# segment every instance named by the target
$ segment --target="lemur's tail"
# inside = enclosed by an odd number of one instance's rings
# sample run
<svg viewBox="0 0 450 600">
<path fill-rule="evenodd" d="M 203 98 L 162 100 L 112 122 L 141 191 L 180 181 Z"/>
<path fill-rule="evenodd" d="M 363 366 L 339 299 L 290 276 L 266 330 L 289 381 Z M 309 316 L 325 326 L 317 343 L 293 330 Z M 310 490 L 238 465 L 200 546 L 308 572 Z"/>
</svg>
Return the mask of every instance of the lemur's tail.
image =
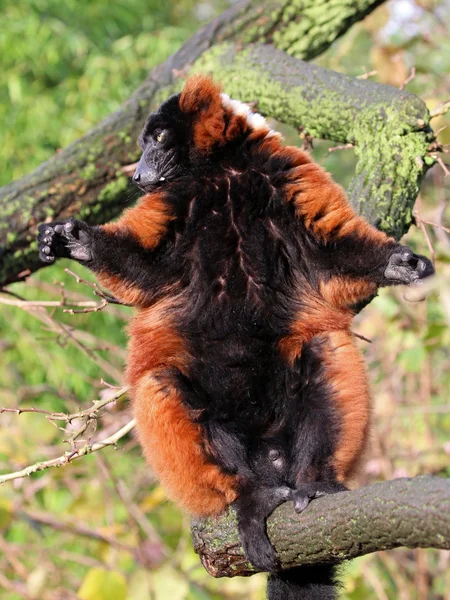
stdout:
<svg viewBox="0 0 450 600">
<path fill-rule="evenodd" d="M 336 577 L 336 566 L 332 565 L 320 565 L 316 566 L 304 566 L 295 568 L 271 575 L 269 575 L 267 591 L 267 596 L 268 600 L 337 600 L 338 596 L 338 591 Z"/>
</svg>

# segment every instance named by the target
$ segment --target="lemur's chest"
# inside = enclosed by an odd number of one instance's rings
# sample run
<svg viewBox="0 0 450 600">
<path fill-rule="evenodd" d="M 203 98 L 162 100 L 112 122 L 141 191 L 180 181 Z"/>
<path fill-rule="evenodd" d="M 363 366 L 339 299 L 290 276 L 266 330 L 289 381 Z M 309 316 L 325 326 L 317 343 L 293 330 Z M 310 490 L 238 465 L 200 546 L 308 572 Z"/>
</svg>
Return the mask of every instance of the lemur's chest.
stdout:
<svg viewBox="0 0 450 600">
<path fill-rule="evenodd" d="M 275 204 L 275 188 L 269 185 L 266 177 L 259 173 L 250 171 L 242 173 L 233 173 L 226 177 L 214 178 L 203 186 L 198 186 L 197 193 L 187 201 L 178 236 L 177 242 L 192 281 L 200 281 L 209 286 L 212 294 L 223 298 L 228 295 L 258 295 L 258 291 L 270 282 L 271 275 L 277 267 L 276 249 L 283 237 L 283 231 Z"/>
</svg>

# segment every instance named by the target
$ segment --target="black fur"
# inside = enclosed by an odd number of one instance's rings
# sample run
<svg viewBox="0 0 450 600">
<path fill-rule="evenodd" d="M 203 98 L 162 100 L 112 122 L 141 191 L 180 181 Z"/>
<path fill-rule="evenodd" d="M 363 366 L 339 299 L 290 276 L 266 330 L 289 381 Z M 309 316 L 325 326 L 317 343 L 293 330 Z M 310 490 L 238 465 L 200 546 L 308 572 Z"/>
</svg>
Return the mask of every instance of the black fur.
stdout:
<svg viewBox="0 0 450 600">
<path fill-rule="evenodd" d="M 338 596 L 337 591 L 338 583 L 336 579 L 336 567 L 332 565 L 321 565 L 317 566 L 305 566 L 288 570 L 278 574 L 269 576 L 267 592 L 268 594 L 268 600 L 297 600 L 301 599 L 310 600 L 336 600 Z"/>
</svg>

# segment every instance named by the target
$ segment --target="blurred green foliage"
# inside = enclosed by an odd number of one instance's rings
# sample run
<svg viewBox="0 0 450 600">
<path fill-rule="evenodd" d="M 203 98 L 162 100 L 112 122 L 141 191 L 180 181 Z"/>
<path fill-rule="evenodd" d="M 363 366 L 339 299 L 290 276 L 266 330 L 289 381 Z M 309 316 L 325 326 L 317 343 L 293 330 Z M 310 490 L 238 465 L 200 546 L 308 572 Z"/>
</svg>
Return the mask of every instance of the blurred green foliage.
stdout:
<svg viewBox="0 0 450 600">
<path fill-rule="evenodd" d="M 204 572 L 190 545 L 188 519 L 166 500 L 163 490 L 155 484 L 132 435 L 114 447 L 57 468 L 5 484 L 0 490 L 0 597 L 5 599 L 162 600 L 262 599 L 265 578 L 262 574 L 248 579 L 214 580 Z M 200 25 L 201 16 L 212 16 L 227 6 L 225 2 L 134 0 L 113 2 L 102 0 L 5 0 L 1 3 L 0 56 L 0 154 L 2 158 L 1 184 L 25 173 L 80 136 L 121 104 L 147 75 L 151 67 L 165 59 Z M 356 319 L 354 330 L 374 340 L 372 344 L 360 343 L 365 352 L 374 395 L 374 436 L 368 466 L 359 483 L 427 472 L 449 476 L 450 432 L 450 242 L 445 229 L 427 226 L 429 240 L 436 252 L 439 294 L 432 292 L 424 304 L 406 303 L 402 290 L 386 290 Z M 0 406 L 73 412 L 111 391 L 103 381 L 120 386 L 125 358 L 125 328 L 132 310 L 112 305 L 102 312 L 72 315 L 59 308 L 23 310 L 14 306 L 0 307 Z M 407 89 L 425 98 L 431 106 L 450 97 L 450 39 L 446 25 L 450 20 L 449 0 L 394 0 L 354 27 L 319 59 L 320 64 L 354 75 L 377 68 L 377 81 L 400 86 L 415 65 L 418 73 Z M 344 599 L 351 600 L 449 600 L 449 554 L 407 549 L 360 558 L 346 568 Z M 60 455 L 69 447 L 62 442 L 71 430 L 62 433 L 41 414 L 1 412 L 0 470 L 3 474 Z M 59 300 L 63 295 L 76 300 L 93 300 L 92 290 L 63 271 L 66 266 L 93 282 L 86 270 L 65 261 L 34 275 L 27 283 L 10 285 L 10 291 L 31 300 Z M 423 219 L 449 226 L 450 183 L 438 166 L 427 175 L 417 207 Z M 355 165 L 352 150 L 328 153 L 329 143 L 314 141 L 314 156 L 345 186 Z M 105 408 L 98 424 L 102 436 L 110 435 L 130 419 L 130 408 L 125 399 Z M 405 241 L 424 254 L 430 253 L 423 231 L 413 229 Z M 296 132 L 283 128 L 289 142 L 301 143 Z M 450 121 L 444 116 L 433 123 L 436 130 Z M 450 143 L 447 130 L 438 139 Z M 97 435 L 93 429 L 86 432 L 85 439 Z M 94 539 L 99 532 L 111 542 Z"/>
<path fill-rule="evenodd" d="M 151 68 L 168 57 L 199 24 L 195 9 L 197 3 L 192 0 L 169 2 L 161 0 L 121 0 L 112 2 L 107 0 L 2 0 L 1 9 L 0 53 L 1 59 L 0 82 L 0 148 L 3 156 L 0 185 L 18 177 L 41 163 L 59 149 L 68 145 L 117 108 L 145 78 Z M 222 7 L 220 2 L 209 8 L 205 2 L 206 12 L 214 14 Z"/>
</svg>

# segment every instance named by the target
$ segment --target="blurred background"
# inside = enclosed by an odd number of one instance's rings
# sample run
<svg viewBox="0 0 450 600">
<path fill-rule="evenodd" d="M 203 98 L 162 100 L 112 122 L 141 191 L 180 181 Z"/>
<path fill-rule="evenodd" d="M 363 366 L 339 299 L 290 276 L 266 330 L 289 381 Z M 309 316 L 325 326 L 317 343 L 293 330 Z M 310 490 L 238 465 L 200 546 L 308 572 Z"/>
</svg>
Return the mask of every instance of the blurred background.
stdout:
<svg viewBox="0 0 450 600">
<path fill-rule="evenodd" d="M 147 468 L 133 435 L 126 435 L 119 444 L 72 462 L 69 466 L 48 469 L 25 478 L 13 479 L 0 487 L 0 599 L 166 600 L 263 599 L 266 578 L 260 574 L 249 579 L 213 580 L 202 568 L 190 545 L 189 522 L 167 499 Z M 166 58 L 205 22 L 229 6 L 227 0 L 195 1 L 114 0 L 2 0 L 0 40 L 0 185 L 22 176 L 90 129 L 126 100 L 154 66 Z M 11 303 L 13 296 L 0 295 L 0 326 L 0 408 L 0 450 L 0 474 L 10 473 L 61 456 L 82 444 L 104 439 L 129 423 L 131 415 L 126 397 L 108 403 L 122 383 L 126 338 L 124 330 L 132 312 L 127 307 L 110 305 L 101 311 L 69 314 L 60 305 L 69 298 L 74 302 L 98 302 L 91 288 L 63 270 L 68 266 L 90 282 L 90 274 L 80 266 L 61 262 L 30 277 L 26 283 L 10 285 L 10 291 L 29 300 L 48 302 L 52 305 L 24 309 Z M 445 178 L 445 166 L 437 165 L 429 171 L 416 206 L 419 227 L 413 227 L 405 239 L 418 253 L 434 254 L 438 278 L 425 303 L 405 301 L 405 289 L 385 290 L 358 316 L 353 329 L 373 342 L 357 341 L 366 357 L 374 401 L 374 431 L 367 465 L 359 484 L 427 473 L 450 477 L 450 176 Z M 391 0 L 345 34 L 316 62 L 351 75 L 369 74 L 374 80 L 400 87 L 410 78 L 406 89 L 421 96 L 431 108 L 450 98 L 450 0 Z M 360 558 L 345 568 L 344 600 L 450 600 L 450 552 L 401 549 Z M 344 185 L 351 179 L 354 163 L 352 149 L 331 150 L 333 143 L 313 140 L 313 156 Z M 302 144 L 297 132 L 280 126 L 289 143 Z M 432 121 L 435 130 L 450 124 L 450 113 Z M 450 126 L 439 134 L 441 144 L 450 144 Z M 13 407 L 33 407 L 43 412 L 16 413 Z M 101 400 L 100 419 L 91 410 L 93 400 Z M 89 414 L 66 419 L 63 415 L 85 409 Z M 449 154 L 441 154 L 444 162 L 450 163 Z"/>
</svg>

